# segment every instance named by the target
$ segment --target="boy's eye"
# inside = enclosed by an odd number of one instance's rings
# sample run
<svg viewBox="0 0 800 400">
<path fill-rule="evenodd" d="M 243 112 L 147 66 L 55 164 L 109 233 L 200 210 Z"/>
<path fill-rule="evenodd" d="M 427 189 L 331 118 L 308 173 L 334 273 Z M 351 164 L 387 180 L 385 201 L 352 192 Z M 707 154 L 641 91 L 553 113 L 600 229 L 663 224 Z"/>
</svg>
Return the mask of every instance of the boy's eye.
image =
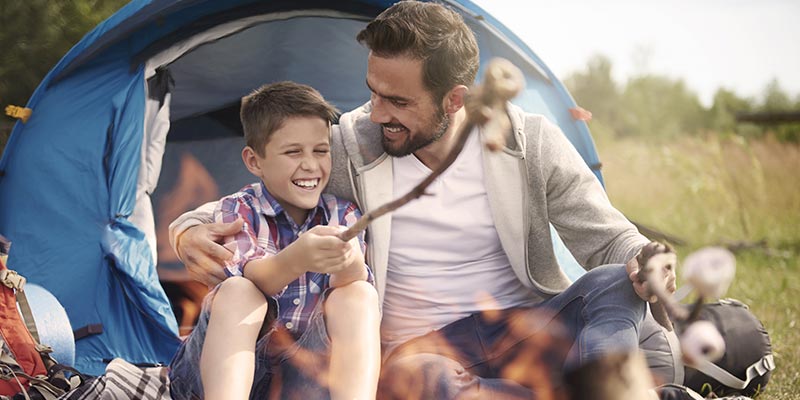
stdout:
<svg viewBox="0 0 800 400">
<path fill-rule="evenodd" d="M 318 149 L 314 151 L 317 153 L 324 154 L 330 153 L 328 152 L 331 150 L 327 149 Z"/>
<path fill-rule="evenodd" d="M 300 152 L 300 150 L 288 150 L 283 154 L 292 155 L 299 154 Z"/>
</svg>

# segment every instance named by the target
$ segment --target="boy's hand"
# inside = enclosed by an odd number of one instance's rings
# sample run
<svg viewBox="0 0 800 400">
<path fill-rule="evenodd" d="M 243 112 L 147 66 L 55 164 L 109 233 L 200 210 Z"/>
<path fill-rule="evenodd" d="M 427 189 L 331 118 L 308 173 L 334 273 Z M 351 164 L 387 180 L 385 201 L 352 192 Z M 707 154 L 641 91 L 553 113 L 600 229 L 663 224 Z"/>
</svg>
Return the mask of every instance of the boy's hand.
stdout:
<svg viewBox="0 0 800 400">
<path fill-rule="evenodd" d="M 299 275 L 307 271 L 332 274 L 347 268 L 356 255 L 350 242 L 344 242 L 336 236 L 340 231 L 339 227 L 318 225 L 312 228 L 301 235 L 291 246 L 298 262 L 293 266 L 298 269 Z"/>
<path fill-rule="evenodd" d="M 368 274 L 365 265 L 364 255 L 361 249 L 361 245 L 358 237 L 353 237 L 348 243 L 351 248 L 348 259 L 345 262 L 345 266 L 341 271 L 331 274 L 330 283 L 331 287 L 339 287 L 358 280 L 367 280 Z M 340 227 L 340 232 L 348 229 L 344 227 Z"/>
</svg>

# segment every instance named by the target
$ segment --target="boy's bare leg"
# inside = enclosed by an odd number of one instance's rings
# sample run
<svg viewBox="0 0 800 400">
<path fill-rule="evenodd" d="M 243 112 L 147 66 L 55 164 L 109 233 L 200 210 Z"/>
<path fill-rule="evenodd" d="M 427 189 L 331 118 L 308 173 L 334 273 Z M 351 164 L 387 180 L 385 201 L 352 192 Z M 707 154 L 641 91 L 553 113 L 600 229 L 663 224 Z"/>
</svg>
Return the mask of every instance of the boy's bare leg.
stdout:
<svg viewBox="0 0 800 400">
<path fill-rule="evenodd" d="M 325 311 L 328 333 L 331 340 L 331 354 L 329 378 L 331 396 L 332 400 L 375 399 L 380 366 L 380 349 L 379 326 L 380 320 L 377 293 L 373 286 L 364 281 L 355 281 L 332 291 L 325 303 Z"/>
<path fill-rule="evenodd" d="M 209 400 L 220 399 L 248 399 L 253 381 L 255 362 L 255 347 L 262 324 L 266 315 L 268 304 L 263 294 L 251 281 L 241 277 L 232 277 L 223 282 L 215 295 L 211 309 L 211 314 L 201 355 L 200 366 L 205 399 Z"/>
</svg>

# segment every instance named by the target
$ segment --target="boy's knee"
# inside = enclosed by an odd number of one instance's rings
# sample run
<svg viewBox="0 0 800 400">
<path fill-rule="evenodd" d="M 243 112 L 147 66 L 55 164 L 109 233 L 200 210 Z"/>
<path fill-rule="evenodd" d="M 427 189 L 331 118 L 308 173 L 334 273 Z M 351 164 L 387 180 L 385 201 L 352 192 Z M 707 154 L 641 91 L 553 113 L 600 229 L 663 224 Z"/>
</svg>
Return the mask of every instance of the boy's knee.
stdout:
<svg viewBox="0 0 800 400">
<path fill-rule="evenodd" d="M 326 301 L 326 308 L 337 308 L 344 307 L 351 310 L 355 308 L 368 308 L 377 307 L 378 301 L 378 297 L 376 289 L 369 283 L 365 281 L 355 281 L 345 285 L 334 289 L 330 293 Z"/>
<path fill-rule="evenodd" d="M 232 302 L 240 306 L 246 304 L 253 306 L 259 306 L 268 302 L 263 293 L 252 281 L 243 277 L 235 276 L 227 279 L 220 283 L 214 298 L 214 304 L 227 303 Z"/>
</svg>

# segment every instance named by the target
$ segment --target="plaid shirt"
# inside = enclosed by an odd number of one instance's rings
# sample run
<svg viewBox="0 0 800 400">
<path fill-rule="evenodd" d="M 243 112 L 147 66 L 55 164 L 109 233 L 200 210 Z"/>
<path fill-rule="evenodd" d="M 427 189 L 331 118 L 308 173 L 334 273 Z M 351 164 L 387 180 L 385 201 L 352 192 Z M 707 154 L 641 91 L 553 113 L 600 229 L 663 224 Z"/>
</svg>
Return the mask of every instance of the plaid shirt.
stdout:
<svg viewBox="0 0 800 400">
<path fill-rule="evenodd" d="M 239 217 L 245 222 L 242 231 L 231 237 L 227 237 L 225 247 L 234 253 L 232 259 L 225 267 L 225 271 L 228 276 L 241 276 L 247 263 L 252 260 L 273 256 L 296 240 L 300 234 L 317 225 L 352 226 L 361 215 L 354 203 L 338 199 L 331 195 L 323 194 L 315 208 L 310 210 L 306 219 L 302 225 L 298 226 L 277 201 L 272 197 L 262 183 L 256 183 L 244 187 L 238 192 L 221 199 L 214 213 L 215 222 L 233 222 Z M 273 297 L 278 304 L 277 323 L 282 325 L 295 335 L 302 334 L 305 330 L 312 312 L 320 299 L 322 294 L 329 286 L 329 274 L 306 272 L 287 286 Z M 366 250 L 362 232 L 359 237 L 362 253 Z M 365 265 L 368 272 L 368 281 L 374 284 L 374 279 L 369 268 Z"/>
</svg>

